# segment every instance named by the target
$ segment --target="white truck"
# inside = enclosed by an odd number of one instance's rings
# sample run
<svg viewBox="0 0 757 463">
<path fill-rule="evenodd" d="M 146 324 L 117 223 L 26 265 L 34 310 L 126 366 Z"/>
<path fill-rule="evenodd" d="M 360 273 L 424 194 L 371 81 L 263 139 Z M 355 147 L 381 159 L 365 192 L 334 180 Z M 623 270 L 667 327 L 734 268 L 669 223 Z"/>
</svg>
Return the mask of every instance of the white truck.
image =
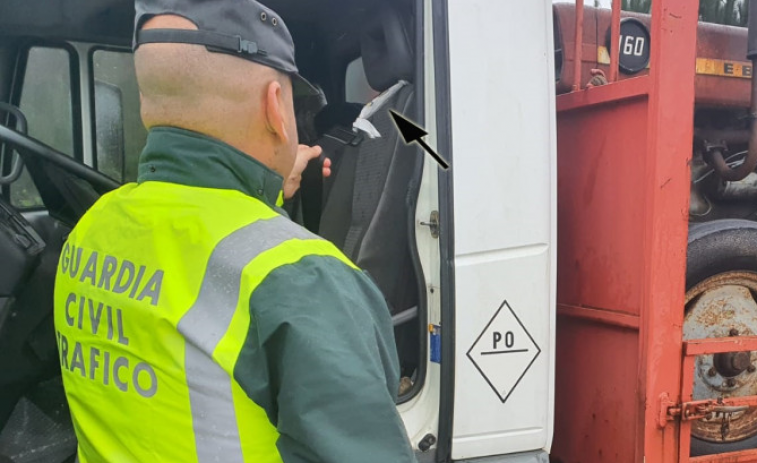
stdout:
<svg viewBox="0 0 757 463">
<path fill-rule="evenodd" d="M 339 245 L 356 263 L 369 271 L 384 292 L 393 313 L 403 376 L 399 409 L 420 462 L 546 462 L 552 440 L 554 395 L 556 191 L 555 64 L 551 0 L 268 0 L 266 4 L 283 15 L 293 33 L 301 72 L 324 91 L 320 98 L 297 103 L 301 142 L 322 145 L 335 162 L 334 176 L 323 182 L 316 168 L 307 171 L 299 197 L 287 205 L 292 218 Z M 133 0 L 4 0 L 0 5 L 0 277 L 0 462 L 72 462 L 76 444 L 60 383 L 60 365 L 52 329 L 52 276 L 65 235 L 99 195 L 135 179 L 137 159 L 147 134 L 139 121 L 138 97 L 131 55 Z M 446 171 L 416 144 L 405 145 L 390 118 L 391 109 L 426 129 L 425 142 L 452 164 Z M 372 140 L 351 129 L 358 112 L 383 92 L 368 119 L 382 136 Z"/>
</svg>

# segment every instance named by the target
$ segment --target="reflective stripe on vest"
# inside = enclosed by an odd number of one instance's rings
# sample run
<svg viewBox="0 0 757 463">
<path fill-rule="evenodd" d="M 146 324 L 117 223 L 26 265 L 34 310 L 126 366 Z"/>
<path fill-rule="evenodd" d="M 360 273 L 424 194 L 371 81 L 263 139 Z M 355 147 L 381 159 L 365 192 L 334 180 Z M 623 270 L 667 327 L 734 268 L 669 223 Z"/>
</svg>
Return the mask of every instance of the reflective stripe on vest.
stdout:
<svg viewBox="0 0 757 463">
<path fill-rule="evenodd" d="M 178 324 L 178 329 L 188 341 L 185 356 L 185 366 L 189 388 L 195 436 L 208 436 L 219 430 L 230 438 L 226 441 L 197 439 L 198 460 L 202 463 L 214 461 L 215 455 L 224 455 L 224 462 L 233 463 L 244 461 L 241 448 L 234 410 L 230 374 L 213 361 L 212 355 L 230 325 L 237 306 L 239 296 L 242 273 L 246 266 L 263 252 L 271 249 L 291 239 L 312 239 L 313 235 L 303 229 L 296 227 L 286 218 L 279 216 L 270 219 L 259 220 L 234 232 L 219 243 L 211 254 L 197 300 Z M 232 443 L 227 449 L 221 446 L 222 442 Z M 209 394 L 204 392 L 219 392 Z"/>
<path fill-rule="evenodd" d="M 329 255 L 355 267 L 330 244 L 275 213 L 261 202 L 234 191 L 202 189 L 148 181 L 140 186 L 128 185 L 102 198 L 79 223 L 63 248 L 55 290 L 55 319 L 64 381 L 78 437 L 80 462 L 192 462 L 267 463 L 282 462 L 275 445 L 278 435 L 263 409 L 251 400 L 232 376 L 250 326 L 249 295 L 276 267 L 295 263 L 307 255 Z"/>
</svg>

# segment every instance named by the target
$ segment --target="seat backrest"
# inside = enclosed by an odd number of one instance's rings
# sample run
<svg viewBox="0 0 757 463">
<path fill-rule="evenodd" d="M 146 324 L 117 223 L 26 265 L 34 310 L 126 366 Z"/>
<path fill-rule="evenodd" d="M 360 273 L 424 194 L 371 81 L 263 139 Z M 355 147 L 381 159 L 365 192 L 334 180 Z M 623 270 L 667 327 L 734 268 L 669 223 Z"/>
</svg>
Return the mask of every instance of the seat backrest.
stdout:
<svg viewBox="0 0 757 463">
<path fill-rule="evenodd" d="M 369 104 L 373 108 L 372 115 L 366 119 L 382 134 L 380 138 L 366 138 L 356 147 L 346 146 L 329 188 L 320 222 L 319 233 L 334 242 L 359 266 L 371 275 L 385 295 L 393 314 L 417 305 L 417 286 L 409 242 L 414 225 L 411 217 L 414 191 L 418 187 L 410 184 L 422 165 L 422 157 L 416 147 L 405 145 L 392 121 L 389 110 L 412 116 L 414 109 L 414 88 L 411 82 L 394 89 L 401 81 L 412 82 L 414 65 L 412 43 L 402 18 L 395 10 L 385 9 L 379 14 L 371 17 L 361 37 L 361 48 L 363 63 L 369 83 L 376 90 L 385 92 L 391 88 L 393 92 L 389 98 L 378 98 Z"/>
<path fill-rule="evenodd" d="M 325 156 L 329 157 L 332 163 L 332 172 L 336 173 L 340 166 L 341 155 L 346 142 L 340 141 L 349 136 L 350 140 L 355 138 L 351 131 L 352 122 L 360 115 L 362 105 L 354 103 L 339 103 L 325 105 L 313 119 L 313 130 L 317 135 L 315 144 L 323 148 Z M 330 178 L 323 178 L 321 163 L 310 162 L 302 174 L 301 188 L 299 193 L 302 216 L 302 224 L 310 231 L 318 233 L 324 202 L 324 198 L 328 196 L 334 175 Z"/>
</svg>

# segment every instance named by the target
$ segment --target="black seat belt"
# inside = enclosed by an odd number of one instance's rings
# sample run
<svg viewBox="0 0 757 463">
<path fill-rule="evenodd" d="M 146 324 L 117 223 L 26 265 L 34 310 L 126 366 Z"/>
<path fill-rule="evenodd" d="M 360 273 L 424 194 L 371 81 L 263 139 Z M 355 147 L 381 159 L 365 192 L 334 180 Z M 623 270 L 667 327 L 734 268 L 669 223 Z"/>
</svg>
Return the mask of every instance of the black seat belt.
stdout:
<svg viewBox="0 0 757 463">
<path fill-rule="evenodd" d="M 321 199 L 322 201 L 318 210 L 321 211 L 328 199 L 335 178 L 338 172 L 342 157 L 347 149 L 351 147 L 356 148 L 361 144 L 364 138 L 362 134 L 354 131 L 343 126 L 335 126 L 325 133 L 317 143 L 317 144 L 323 148 L 323 153 L 322 157 L 328 157 L 332 163 L 332 175 L 324 180 L 323 193 Z"/>
</svg>

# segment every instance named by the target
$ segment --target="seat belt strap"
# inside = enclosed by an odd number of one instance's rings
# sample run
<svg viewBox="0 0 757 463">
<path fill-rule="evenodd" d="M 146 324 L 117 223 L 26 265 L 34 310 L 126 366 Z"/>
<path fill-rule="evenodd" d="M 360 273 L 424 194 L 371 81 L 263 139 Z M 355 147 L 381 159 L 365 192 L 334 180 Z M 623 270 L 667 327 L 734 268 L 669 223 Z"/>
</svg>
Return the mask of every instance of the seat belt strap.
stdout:
<svg viewBox="0 0 757 463">
<path fill-rule="evenodd" d="M 332 162 L 332 175 L 328 178 L 324 179 L 324 185 L 321 206 L 321 212 L 326 204 L 343 156 L 348 149 L 355 149 L 363 142 L 364 136 L 351 130 L 341 126 L 335 126 L 324 134 L 317 144 L 323 148 L 323 156 L 328 157 Z"/>
</svg>

